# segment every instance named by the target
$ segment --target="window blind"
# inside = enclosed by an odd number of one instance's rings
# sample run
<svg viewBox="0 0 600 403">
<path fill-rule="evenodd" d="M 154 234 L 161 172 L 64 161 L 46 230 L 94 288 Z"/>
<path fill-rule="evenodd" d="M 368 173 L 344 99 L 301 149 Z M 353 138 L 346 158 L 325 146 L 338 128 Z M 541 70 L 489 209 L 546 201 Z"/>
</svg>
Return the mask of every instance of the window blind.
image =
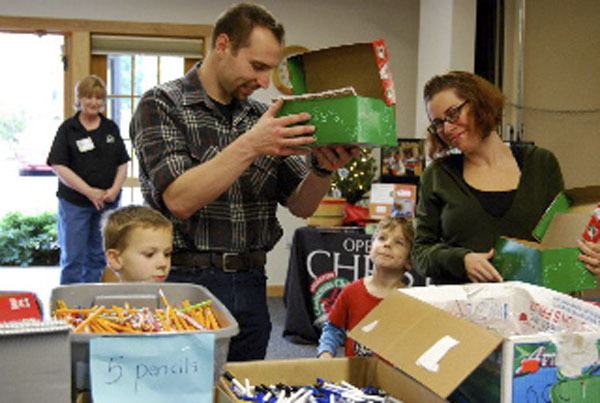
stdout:
<svg viewBox="0 0 600 403">
<path fill-rule="evenodd" d="M 110 35 L 92 34 L 91 39 L 91 46 L 92 54 L 98 55 L 117 54 L 146 54 L 170 56 L 176 56 L 192 58 L 199 58 L 203 55 L 204 40 L 200 38 L 195 39 L 183 38 L 150 37 L 142 36 L 130 36 Z"/>
</svg>

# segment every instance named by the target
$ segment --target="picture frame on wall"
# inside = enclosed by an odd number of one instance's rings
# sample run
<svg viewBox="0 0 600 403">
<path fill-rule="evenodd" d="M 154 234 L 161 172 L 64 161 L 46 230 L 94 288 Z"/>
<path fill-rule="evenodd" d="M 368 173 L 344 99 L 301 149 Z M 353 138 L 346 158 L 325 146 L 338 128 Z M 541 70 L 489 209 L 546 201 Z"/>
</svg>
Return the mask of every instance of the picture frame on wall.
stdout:
<svg viewBox="0 0 600 403">
<path fill-rule="evenodd" d="M 382 183 L 412 183 L 417 184 L 422 173 L 425 167 L 424 139 L 415 139 L 399 138 L 397 146 L 381 148 L 381 170 L 380 175 Z"/>
</svg>

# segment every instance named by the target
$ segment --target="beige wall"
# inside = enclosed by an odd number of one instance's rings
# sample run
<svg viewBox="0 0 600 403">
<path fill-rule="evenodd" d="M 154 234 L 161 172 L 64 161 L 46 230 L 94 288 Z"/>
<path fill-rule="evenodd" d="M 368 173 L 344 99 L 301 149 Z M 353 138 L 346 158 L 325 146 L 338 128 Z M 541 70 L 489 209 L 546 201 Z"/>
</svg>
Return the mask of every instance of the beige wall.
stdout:
<svg viewBox="0 0 600 403">
<path fill-rule="evenodd" d="M 429 123 L 426 113 L 422 95 L 424 85 L 432 76 L 445 73 L 452 70 L 474 71 L 476 0 L 420 0 L 419 44 L 416 93 L 415 92 L 416 114 L 415 137 L 421 138 L 425 137 L 427 127 Z"/>
<path fill-rule="evenodd" d="M 525 0 L 524 70 L 523 89 L 525 110 L 523 110 L 524 139 L 554 151 L 560 162 L 567 187 L 600 184 L 600 22 L 600 0 Z M 507 67 L 508 78 L 514 78 L 518 65 L 517 38 L 514 32 L 509 34 Z M 510 79 L 506 84 L 505 90 L 512 102 L 516 101 L 516 82 Z M 507 115 L 513 123 L 515 118 L 515 108 L 508 107 Z M 516 16 L 509 15 L 510 27 L 516 27 Z M 508 2 L 516 9 L 518 1 Z M 595 113 L 581 113 L 586 110 L 595 110 Z"/>
<path fill-rule="evenodd" d="M 366 42 L 382 38 L 388 43 L 392 73 L 395 80 L 398 100 L 397 107 L 397 123 L 399 136 L 413 138 L 415 121 L 414 89 L 416 84 L 418 44 L 419 0 L 315 0 L 260 0 L 256 2 L 268 7 L 286 26 L 287 45 L 297 44 L 312 49 L 356 42 Z M 162 0 L 18 0 L 0 0 L 0 15 L 15 16 L 70 18 L 175 23 L 212 24 L 221 12 L 230 5 L 240 1 L 232 0 L 172 0 L 166 2 Z M 272 87 L 256 97 L 268 100 L 279 93 Z"/>
</svg>

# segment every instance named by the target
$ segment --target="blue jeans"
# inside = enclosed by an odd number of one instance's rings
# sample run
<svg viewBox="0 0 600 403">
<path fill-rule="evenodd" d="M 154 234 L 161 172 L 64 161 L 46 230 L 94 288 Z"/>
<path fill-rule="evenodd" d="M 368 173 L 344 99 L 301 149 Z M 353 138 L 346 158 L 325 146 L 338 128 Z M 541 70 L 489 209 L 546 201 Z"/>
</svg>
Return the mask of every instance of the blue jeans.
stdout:
<svg viewBox="0 0 600 403">
<path fill-rule="evenodd" d="M 225 272 L 218 268 L 192 269 L 177 266 L 173 266 L 167 281 L 182 283 L 192 283 L 204 286 L 218 299 L 225 305 L 238 322 L 240 333 L 231 339 L 227 361 L 263 360 L 265 356 L 272 326 L 267 305 L 266 292 L 266 276 L 263 271 L 255 270 L 232 272 Z"/>
<path fill-rule="evenodd" d="M 59 197 L 58 222 L 58 237 L 60 248 L 60 264 L 62 269 L 60 283 L 65 284 L 93 282 L 99 282 L 106 263 L 103 250 L 100 222 L 103 213 L 118 206 L 118 200 L 109 204 L 101 211 L 96 210 L 93 206 L 86 207 L 78 206 Z"/>
</svg>

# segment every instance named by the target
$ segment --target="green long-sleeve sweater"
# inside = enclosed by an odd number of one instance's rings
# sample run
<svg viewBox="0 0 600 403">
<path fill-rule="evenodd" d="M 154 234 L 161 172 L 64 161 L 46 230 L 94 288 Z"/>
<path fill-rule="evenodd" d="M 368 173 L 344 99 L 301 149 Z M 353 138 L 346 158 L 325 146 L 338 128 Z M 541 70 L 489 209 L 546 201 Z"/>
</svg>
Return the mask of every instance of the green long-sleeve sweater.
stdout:
<svg viewBox="0 0 600 403">
<path fill-rule="evenodd" d="M 463 178 L 463 155 L 451 155 L 434 162 L 425 170 L 421 178 L 416 218 L 416 234 L 412 257 L 418 271 L 423 275 L 431 278 L 435 284 L 468 282 L 464 267 L 464 255 L 470 252 L 488 252 L 500 235 L 532 240 L 532 231 L 545 210 L 556 195 L 565 186 L 557 159 L 550 151 L 531 145 L 518 145 L 520 157 L 521 178 L 511 206 L 507 212 L 500 218 L 492 216 L 486 212 Z"/>
</svg>

